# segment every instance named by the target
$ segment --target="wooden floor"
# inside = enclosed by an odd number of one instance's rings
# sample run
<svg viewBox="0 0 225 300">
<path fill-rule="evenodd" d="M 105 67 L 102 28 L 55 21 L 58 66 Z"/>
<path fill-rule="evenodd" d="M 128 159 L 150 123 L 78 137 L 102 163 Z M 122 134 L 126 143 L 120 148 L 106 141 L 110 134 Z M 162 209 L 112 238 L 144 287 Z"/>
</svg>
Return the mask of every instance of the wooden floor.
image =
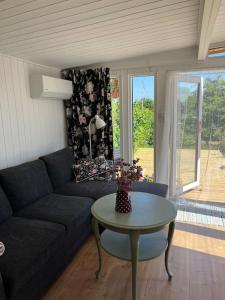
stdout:
<svg viewBox="0 0 225 300">
<path fill-rule="evenodd" d="M 204 225 L 199 225 L 187 223 L 177 223 L 171 253 L 171 264 L 174 275 L 172 282 L 168 282 L 164 266 L 163 256 L 152 261 L 139 263 L 139 300 L 225 300 L 225 227 L 220 227 Z M 104 253 L 103 268 L 103 274 L 97 282 L 94 275 L 97 265 L 97 253 L 93 237 L 90 237 L 58 280 L 49 290 L 43 300 L 131 300 L 131 268 L 129 262 L 121 261 Z"/>
</svg>

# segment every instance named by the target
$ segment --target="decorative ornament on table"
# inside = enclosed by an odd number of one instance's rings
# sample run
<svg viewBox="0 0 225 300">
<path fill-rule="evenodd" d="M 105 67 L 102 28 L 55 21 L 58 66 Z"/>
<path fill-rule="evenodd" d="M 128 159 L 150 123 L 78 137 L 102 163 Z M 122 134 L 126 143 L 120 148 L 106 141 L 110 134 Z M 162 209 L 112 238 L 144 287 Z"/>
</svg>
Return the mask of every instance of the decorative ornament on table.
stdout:
<svg viewBox="0 0 225 300">
<path fill-rule="evenodd" d="M 122 159 L 116 163 L 115 167 L 117 186 L 116 204 L 115 207 L 116 212 L 123 213 L 128 213 L 132 211 L 131 195 L 132 187 L 132 181 L 139 181 L 142 176 L 142 171 L 143 171 L 142 167 L 137 165 L 139 159 L 135 160 L 132 161 L 132 164 L 127 163 Z"/>
</svg>

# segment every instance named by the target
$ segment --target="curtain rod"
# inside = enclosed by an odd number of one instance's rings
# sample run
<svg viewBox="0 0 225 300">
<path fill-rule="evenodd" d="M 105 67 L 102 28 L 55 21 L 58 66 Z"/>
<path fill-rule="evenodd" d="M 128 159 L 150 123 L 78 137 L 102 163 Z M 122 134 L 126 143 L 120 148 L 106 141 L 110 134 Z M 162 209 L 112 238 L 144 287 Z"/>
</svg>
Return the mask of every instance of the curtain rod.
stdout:
<svg viewBox="0 0 225 300">
<path fill-rule="evenodd" d="M 80 67 L 71 67 L 63 69 L 62 68 L 61 72 L 74 69 L 78 69 Z"/>
<path fill-rule="evenodd" d="M 79 66 L 69 67 L 61 70 L 61 72 L 74 69 L 77 70 L 86 70 L 90 69 L 94 67 L 95 69 L 98 68 L 110 68 L 101 64 L 98 65 L 98 64 L 95 65 L 84 66 L 82 67 L 81 65 L 81 69 Z"/>
</svg>

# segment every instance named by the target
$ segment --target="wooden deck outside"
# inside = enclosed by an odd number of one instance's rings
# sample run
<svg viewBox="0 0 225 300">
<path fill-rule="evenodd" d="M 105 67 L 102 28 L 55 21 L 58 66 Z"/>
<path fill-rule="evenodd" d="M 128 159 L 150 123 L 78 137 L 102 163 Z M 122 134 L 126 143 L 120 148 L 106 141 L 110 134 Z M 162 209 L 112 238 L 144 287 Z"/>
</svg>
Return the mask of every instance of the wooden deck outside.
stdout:
<svg viewBox="0 0 225 300">
<path fill-rule="evenodd" d="M 225 202 L 225 158 L 219 150 L 201 150 L 201 167 L 200 186 L 197 188 L 184 194 L 183 197 L 186 199 L 200 200 L 204 201 L 221 202 Z M 136 152 L 136 157 L 140 157 L 140 163 L 145 169 L 145 174 L 149 175 L 153 174 L 153 148 L 141 148 Z M 190 178 L 190 161 L 192 161 L 193 151 L 188 149 L 184 149 L 182 157 L 182 169 L 186 170 L 185 172 L 186 176 Z"/>
<path fill-rule="evenodd" d="M 201 169 L 200 186 L 197 188 L 189 192 L 184 194 L 184 198 L 189 199 L 209 201 L 216 202 L 225 202 L 225 158 L 219 150 L 201 150 Z"/>
</svg>

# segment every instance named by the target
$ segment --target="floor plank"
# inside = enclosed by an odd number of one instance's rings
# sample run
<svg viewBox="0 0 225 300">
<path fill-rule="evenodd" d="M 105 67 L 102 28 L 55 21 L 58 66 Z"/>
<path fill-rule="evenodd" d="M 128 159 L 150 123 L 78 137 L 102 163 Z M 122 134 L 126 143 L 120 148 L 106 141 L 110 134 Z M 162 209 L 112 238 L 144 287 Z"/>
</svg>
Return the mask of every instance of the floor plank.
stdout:
<svg viewBox="0 0 225 300">
<path fill-rule="evenodd" d="M 139 264 L 139 300 L 146 300 L 225 300 L 225 228 L 221 226 L 200 225 L 188 223 L 181 223 L 177 223 L 171 253 L 170 262 L 174 276 L 172 282 L 168 282 L 164 266 L 164 256 L 148 262 L 143 262 Z M 131 300 L 131 268 L 129 262 L 122 261 L 103 253 L 103 271 L 99 281 L 95 279 L 94 273 L 97 267 L 97 253 L 95 243 L 93 237 L 90 237 L 64 272 L 49 290 L 43 298 L 43 300 L 73 300 L 77 299 L 82 300 Z"/>
</svg>

